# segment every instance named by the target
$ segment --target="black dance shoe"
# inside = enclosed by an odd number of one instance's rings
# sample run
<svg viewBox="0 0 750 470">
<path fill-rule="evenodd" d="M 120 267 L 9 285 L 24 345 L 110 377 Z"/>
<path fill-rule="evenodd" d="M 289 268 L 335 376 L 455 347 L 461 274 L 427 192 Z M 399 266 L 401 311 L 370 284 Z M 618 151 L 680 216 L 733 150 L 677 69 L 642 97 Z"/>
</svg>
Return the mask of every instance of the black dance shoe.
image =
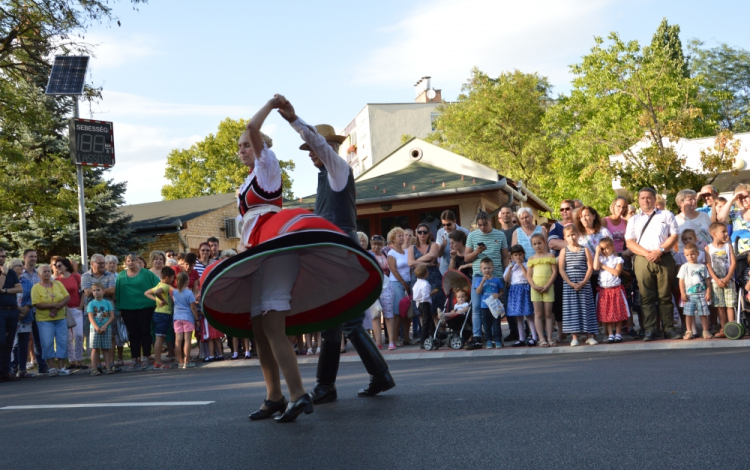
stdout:
<svg viewBox="0 0 750 470">
<path fill-rule="evenodd" d="M 395 382 L 389 372 L 387 371 L 376 375 L 371 375 L 370 382 L 367 388 L 358 391 L 358 396 L 363 397 L 371 397 L 395 387 Z"/>
<path fill-rule="evenodd" d="M 312 399 L 309 394 L 304 394 L 300 399 L 295 402 L 289 402 L 285 412 L 280 416 L 274 418 L 277 423 L 293 422 L 301 413 L 309 414 L 313 413 L 313 404 Z"/>
<path fill-rule="evenodd" d="M 276 414 L 284 411 L 288 403 L 285 397 L 282 396 L 280 400 L 275 402 L 270 400 L 265 400 L 264 403 L 267 409 L 260 409 L 250 414 L 249 417 L 250 420 L 260 420 L 269 418 Z"/>
<path fill-rule="evenodd" d="M 337 392 L 335 384 L 329 384 L 318 382 L 313 390 L 310 394 L 313 403 L 317 405 L 332 402 L 337 399 Z"/>
</svg>

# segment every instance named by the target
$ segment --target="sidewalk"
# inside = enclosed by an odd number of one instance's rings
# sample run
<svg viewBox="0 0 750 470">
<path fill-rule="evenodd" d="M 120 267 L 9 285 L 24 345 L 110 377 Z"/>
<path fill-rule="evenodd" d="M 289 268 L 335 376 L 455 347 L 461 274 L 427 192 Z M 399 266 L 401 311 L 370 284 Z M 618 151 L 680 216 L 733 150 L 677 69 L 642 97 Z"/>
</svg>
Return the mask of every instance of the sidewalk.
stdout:
<svg viewBox="0 0 750 470">
<path fill-rule="evenodd" d="M 568 341 L 561 346 L 544 348 L 540 347 L 510 347 L 509 342 L 503 348 L 470 350 L 454 350 L 449 347 L 442 347 L 438 350 L 428 351 L 421 349 L 417 346 L 408 346 L 399 348 L 394 351 L 382 350 L 383 355 L 388 362 L 402 360 L 457 358 L 481 357 L 517 356 L 560 354 L 597 353 L 619 353 L 637 351 L 740 348 L 750 347 L 750 336 L 740 340 L 716 339 L 670 340 L 657 340 L 649 342 L 645 342 L 640 339 L 628 339 L 624 342 L 619 344 L 610 344 L 602 343 L 593 346 L 585 345 L 571 347 Z M 256 366 L 260 365 L 257 359 L 246 360 L 242 359 L 232 361 L 228 359 L 223 361 L 199 364 L 199 367 L 215 368 Z M 341 362 L 360 362 L 359 356 L 350 344 L 347 353 L 341 355 Z M 298 363 L 303 364 L 318 364 L 318 355 L 311 356 L 298 356 Z"/>
</svg>

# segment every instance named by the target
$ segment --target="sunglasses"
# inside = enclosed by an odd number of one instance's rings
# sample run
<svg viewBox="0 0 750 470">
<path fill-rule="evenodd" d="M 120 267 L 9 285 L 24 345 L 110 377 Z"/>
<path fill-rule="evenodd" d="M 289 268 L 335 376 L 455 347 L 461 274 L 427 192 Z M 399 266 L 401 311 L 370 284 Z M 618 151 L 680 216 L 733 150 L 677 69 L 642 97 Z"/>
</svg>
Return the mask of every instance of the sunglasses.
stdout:
<svg viewBox="0 0 750 470">
<path fill-rule="evenodd" d="M 560 208 L 561 213 L 562 212 L 565 211 L 569 211 L 573 210 L 569 207 L 564 207 L 566 208 Z"/>
<path fill-rule="evenodd" d="M 382 241 L 384 240 L 382 236 L 378 235 L 373 235 L 371 239 L 374 241 Z"/>
<path fill-rule="evenodd" d="M 420 231 L 422 230 L 415 232 L 420 235 L 425 235 L 431 233 L 428 231 Z"/>
</svg>

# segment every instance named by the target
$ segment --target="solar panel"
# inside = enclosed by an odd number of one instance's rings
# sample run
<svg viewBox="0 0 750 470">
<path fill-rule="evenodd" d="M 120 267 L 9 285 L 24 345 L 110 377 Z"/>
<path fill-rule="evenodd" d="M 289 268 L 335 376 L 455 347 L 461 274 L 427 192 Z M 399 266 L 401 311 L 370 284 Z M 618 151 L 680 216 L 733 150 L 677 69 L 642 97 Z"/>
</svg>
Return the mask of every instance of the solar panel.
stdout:
<svg viewBox="0 0 750 470">
<path fill-rule="evenodd" d="M 89 60 L 89 56 L 56 56 L 52 68 L 45 94 L 50 95 L 82 95 L 85 81 L 85 76 Z"/>
</svg>

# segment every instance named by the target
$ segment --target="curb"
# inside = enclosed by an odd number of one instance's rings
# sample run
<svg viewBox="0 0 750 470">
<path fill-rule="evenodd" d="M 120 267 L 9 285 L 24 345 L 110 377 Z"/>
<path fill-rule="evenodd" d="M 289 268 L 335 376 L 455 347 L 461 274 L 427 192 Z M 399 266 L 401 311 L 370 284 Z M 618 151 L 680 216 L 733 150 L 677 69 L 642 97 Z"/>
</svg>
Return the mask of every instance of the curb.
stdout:
<svg viewBox="0 0 750 470">
<path fill-rule="evenodd" d="M 750 338 L 741 340 L 658 340 L 651 342 L 645 342 L 637 340 L 619 344 L 600 344 L 593 346 L 584 346 L 572 347 L 568 345 L 550 348 L 532 347 L 513 348 L 508 346 L 500 349 L 454 350 L 444 347 L 436 351 L 425 351 L 415 348 L 415 352 L 384 352 L 383 356 L 388 362 L 402 360 L 423 360 L 453 358 L 487 357 L 525 356 L 560 354 L 601 353 L 617 353 L 639 351 L 708 350 L 735 348 L 750 348 Z M 256 359 L 214 362 L 198 366 L 202 368 L 217 368 L 259 366 L 259 361 Z M 340 362 L 360 362 L 360 357 L 356 354 L 349 353 L 341 356 Z M 318 358 L 301 356 L 297 358 L 299 364 L 317 364 Z"/>
</svg>

